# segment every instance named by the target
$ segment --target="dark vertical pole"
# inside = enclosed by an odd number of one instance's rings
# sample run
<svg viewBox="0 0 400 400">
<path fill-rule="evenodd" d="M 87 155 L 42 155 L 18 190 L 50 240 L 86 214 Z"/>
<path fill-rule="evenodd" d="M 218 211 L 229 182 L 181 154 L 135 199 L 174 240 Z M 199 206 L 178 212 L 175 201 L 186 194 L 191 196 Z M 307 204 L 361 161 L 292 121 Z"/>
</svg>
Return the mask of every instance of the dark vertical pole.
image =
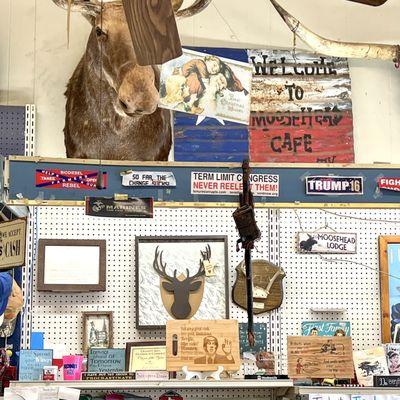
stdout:
<svg viewBox="0 0 400 400">
<path fill-rule="evenodd" d="M 250 346 L 254 346 L 255 342 L 254 334 L 253 321 L 253 284 L 252 273 L 251 254 L 251 250 L 254 246 L 254 242 L 249 242 L 244 245 L 245 251 L 246 284 L 247 300 L 247 305 L 248 327 L 247 334 L 248 332 L 248 341 Z M 249 160 L 247 159 L 242 162 L 243 176 L 243 193 L 241 199 L 241 206 L 245 205 L 249 205 L 253 207 L 253 202 L 252 195 L 250 191 L 250 169 Z"/>
</svg>

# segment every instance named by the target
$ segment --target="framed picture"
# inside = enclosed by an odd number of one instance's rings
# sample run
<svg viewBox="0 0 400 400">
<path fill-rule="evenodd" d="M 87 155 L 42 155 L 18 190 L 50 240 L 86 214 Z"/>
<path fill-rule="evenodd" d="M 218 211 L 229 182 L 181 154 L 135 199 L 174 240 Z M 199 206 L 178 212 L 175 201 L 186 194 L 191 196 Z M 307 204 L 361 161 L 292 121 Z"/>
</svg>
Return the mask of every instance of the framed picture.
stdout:
<svg viewBox="0 0 400 400">
<path fill-rule="evenodd" d="M 126 345 L 126 352 L 125 356 L 126 364 L 125 368 L 127 372 L 146 371 L 166 371 L 166 341 L 147 341 L 145 342 L 128 342 Z"/>
<path fill-rule="evenodd" d="M 381 313 L 382 343 L 400 343 L 400 302 L 399 279 L 394 277 L 400 277 L 400 236 L 379 236 L 380 267 Z"/>
<path fill-rule="evenodd" d="M 171 319 L 202 319 L 213 320 L 229 318 L 227 251 L 227 236 L 181 236 L 179 237 L 136 237 L 136 322 L 137 328 L 158 329 L 164 328 L 167 321 Z"/>
<path fill-rule="evenodd" d="M 40 239 L 38 253 L 38 280 L 37 287 L 38 291 L 71 292 L 98 291 L 106 291 L 106 240 Z"/>
<path fill-rule="evenodd" d="M 89 349 L 101 349 L 112 348 L 113 338 L 113 328 L 112 330 L 113 322 L 113 313 L 110 311 L 92 311 L 88 312 L 83 312 L 83 350 L 84 354 L 87 354 Z"/>
</svg>

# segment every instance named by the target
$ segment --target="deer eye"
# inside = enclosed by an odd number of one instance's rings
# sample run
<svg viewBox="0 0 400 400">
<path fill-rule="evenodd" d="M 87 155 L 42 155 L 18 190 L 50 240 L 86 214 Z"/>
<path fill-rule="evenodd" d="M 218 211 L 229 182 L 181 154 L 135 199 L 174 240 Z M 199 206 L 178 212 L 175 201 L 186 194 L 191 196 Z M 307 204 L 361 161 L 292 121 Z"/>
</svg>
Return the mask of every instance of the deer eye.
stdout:
<svg viewBox="0 0 400 400">
<path fill-rule="evenodd" d="M 107 37 L 107 33 L 100 28 L 101 27 L 97 27 L 95 28 L 96 36 L 99 38 L 105 38 Z"/>
</svg>

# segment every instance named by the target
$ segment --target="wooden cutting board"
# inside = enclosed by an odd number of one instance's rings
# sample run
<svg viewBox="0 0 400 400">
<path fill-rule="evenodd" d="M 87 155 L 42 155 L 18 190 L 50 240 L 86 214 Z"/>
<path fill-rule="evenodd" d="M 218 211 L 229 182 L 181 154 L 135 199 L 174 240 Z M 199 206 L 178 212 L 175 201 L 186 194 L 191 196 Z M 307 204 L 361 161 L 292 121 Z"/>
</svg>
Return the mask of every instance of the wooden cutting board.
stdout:
<svg viewBox="0 0 400 400">
<path fill-rule="evenodd" d="M 169 320 L 166 326 L 167 362 L 167 371 L 179 371 L 186 365 L 190 371 L 213 371 L 217 370 L 219 366 L 223 366 L 226 371 L 236 371 L 240 369 L 239 335 L 238 322 L 234 320 Z"/>
<path fill-rule="evenodd" d="M 320 336 L 289 336 L 287 340 L 288 350 L 288 376 L 291 378 L 327 378 L 352 379 L 354 375 L 353 359 L 352 342 L 350 337 Z"/>
</svg>

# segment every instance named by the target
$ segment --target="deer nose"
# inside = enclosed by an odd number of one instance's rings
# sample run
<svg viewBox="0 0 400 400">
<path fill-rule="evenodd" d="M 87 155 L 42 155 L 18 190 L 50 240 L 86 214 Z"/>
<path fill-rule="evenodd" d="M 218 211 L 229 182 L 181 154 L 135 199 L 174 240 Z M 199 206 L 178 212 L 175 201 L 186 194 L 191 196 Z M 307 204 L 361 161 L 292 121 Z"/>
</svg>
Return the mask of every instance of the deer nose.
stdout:
<svg viewBox="0 0 400 400">
<path fill-rule="evenodd" d="M 156 110 L 157 106 L 156 104 L 136 104 L 136 102 L 128 98 L 119 98 L 119 103 L 122 109 L 125 113 L 129 115 L 138 114 L 151 114 Z"/>
</svg>

